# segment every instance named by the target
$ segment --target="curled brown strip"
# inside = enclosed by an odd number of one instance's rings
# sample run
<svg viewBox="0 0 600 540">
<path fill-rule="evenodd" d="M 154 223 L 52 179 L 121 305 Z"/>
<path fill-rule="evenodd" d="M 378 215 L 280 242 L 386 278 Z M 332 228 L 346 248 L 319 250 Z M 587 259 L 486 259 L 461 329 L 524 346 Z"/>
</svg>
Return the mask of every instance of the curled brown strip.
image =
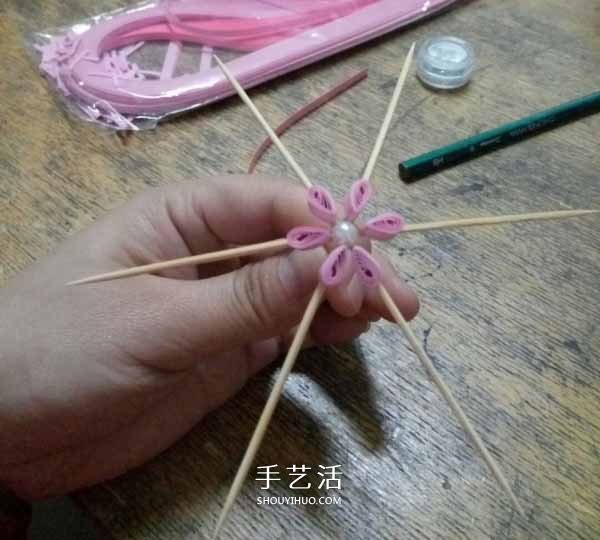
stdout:
<svg viewBox="0 0 600 540">
<path fill-rule="evenodd" d="M 313 112 L 368 77 L 368 70 L 361 71 L 344 81 L 309 103 L 305 105 L 289 117 L 275 129 L 275 133 L 280 136 L 301 120 Z M 267 137 L 261 144 L 253 156 L 248 169 L 248 175 L 253 173 L 259 161 L 272 144 L 271 138 Z"/>
</svg>

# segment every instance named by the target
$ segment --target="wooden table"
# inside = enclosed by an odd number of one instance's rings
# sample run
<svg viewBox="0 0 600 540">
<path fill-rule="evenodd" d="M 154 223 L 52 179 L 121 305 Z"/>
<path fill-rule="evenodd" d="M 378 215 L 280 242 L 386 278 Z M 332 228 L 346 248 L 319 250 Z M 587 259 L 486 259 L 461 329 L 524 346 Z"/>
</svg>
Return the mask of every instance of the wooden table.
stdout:
<svg viewBox="0 0 600 540">
<path fill-rule="evenodd" d="M 283 482 L 265 493 L 252 472 L 223 538 L 589 539 L 600 538 L 600 323 L 600 219 L 591 217 L 574 220 L 408 235 L 387 248 L 389 254 L 420 295 L 423 307 L 413 327 L 504 468 L 529 517 L 522 521 L 506 501 L 395 327 L 379 323 L 357 343 L 302 354 L 255 464 L 302 465 L 341 465 L 343 480 L 340 492 L 310 489 L 309 496 L 341 495 L 341 506 L 258 506 L 257 496 L 303 496 Z M 469 88 L 450 94 L 429 92 L 411 76 L 376 173 L 382 185 L 381 207 L 400 209 L 412 223 L 456 217 L 600 206 L 600 116 L 591 117 L 408 186 L 397 180 L 397 161 L 600 88 L 600 5 L 582 0 L 483 0 L 466 2 L 447 13 L 254 90 L 251 95 L 273 124 L 340 80 L 368 66 L 370 79 L 292 130 L 285 140 L 310 177 L 320 178 L 340 196 L 363 166 L 409 43 L 437 33 L 456 34 L 475 43 L 479 67 Z M 147 187 L 226 172 L 241 172 L 264 134 L 247 109 L 235 98 L 131 137 L 125 145 L 120 138 L 66 117 L 24 52 L 22 30 L 47 27 L 122 4 L 118 1 L 5 1 L 0 9 L 0 97 L 0 282 L 109 209 Z M 273 381 L 273 370 L 257 378 L 236 398 L 204 421 L 180 443 L 139 470 L 80 494 L 79 499 L 115 539 L 207 539 Z M 259 167 L 261 172 L 293 176 L 280 156 L 271 150 Z"/>
</svg>

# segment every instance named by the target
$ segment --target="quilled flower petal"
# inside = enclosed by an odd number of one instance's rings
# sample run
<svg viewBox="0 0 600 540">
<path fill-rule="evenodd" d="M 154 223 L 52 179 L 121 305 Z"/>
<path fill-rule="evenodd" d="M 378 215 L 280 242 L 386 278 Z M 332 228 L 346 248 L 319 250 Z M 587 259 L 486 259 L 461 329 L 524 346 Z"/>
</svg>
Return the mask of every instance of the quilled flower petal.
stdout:
<svg viewBox="0 0 600 540">
<path fill-rule="evenodd" d="M 355 259 L 359 277 L 364 285 L 369 288 L 375 287 L 379 282 L 381 278 L 381 268 L 377 261 L 363 248 L 359 246 L 355 246 L 352 250 L 353 257 Z"/>
<path fill-rule="evenodd" d="M 349 194 L 345 200 L 345 217 L 349 220 L 354 220 L 362 211 L 368 203 L 372 193 L 372 188 L 370 182 L 365 179 L 361 179 L 353 183 Z"/>
<path fill-rule="evenodd" d="M 290 247 L 300 250 L 305 250 L 312 249 L 327 243 L 331 236 L 330 230 L 321 227 L 303 226 L 299 226 L 289 231 L 287 235 L 287 241 Z"/>
<path fill-rule="evenodd" d="M 405 227 L 405 221 L 403 217 L 398 214 L 392 212 L 388 212 L 368 220 L 362 231 L 364 235 L 370 238 L 378 240 L 389 240 L 402 231 Z"/>
<path fill-rule="evenodd" d="M 339 285 L 348 281 L 351 277 L 355 270 L 355 263 L 351 253 L 351 249 L 345 246 L 340 246 L 330 252 L 320 269 L 320 274 L 321 282 L 327 287 Z"/>
<path fill-rule="evenodd" d="M 327 189 L 319 186 L 313 186 L 308 191 L 308 202 L 311 212 L 318 218 L 333 225 L 337 219 L 337 213 L 335 201 Z"/>
</svg>

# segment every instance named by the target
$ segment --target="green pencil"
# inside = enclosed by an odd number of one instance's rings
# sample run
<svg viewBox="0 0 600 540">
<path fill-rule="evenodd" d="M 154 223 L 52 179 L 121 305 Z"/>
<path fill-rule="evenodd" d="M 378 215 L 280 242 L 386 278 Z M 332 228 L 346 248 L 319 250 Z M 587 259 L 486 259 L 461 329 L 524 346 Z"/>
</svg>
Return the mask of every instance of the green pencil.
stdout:
<svg viewBox="0 0 600 540">
<path fill-rule="evenodd" d="M 600 91 L 557 106 L 471 137 L 407 160 L 399 164 L 399 172 L 402 179 L 408 183 L 417 180 L 444 168 L 457 164 L 516 142 L 544 131 L 600 111 Z"/>
</svg>

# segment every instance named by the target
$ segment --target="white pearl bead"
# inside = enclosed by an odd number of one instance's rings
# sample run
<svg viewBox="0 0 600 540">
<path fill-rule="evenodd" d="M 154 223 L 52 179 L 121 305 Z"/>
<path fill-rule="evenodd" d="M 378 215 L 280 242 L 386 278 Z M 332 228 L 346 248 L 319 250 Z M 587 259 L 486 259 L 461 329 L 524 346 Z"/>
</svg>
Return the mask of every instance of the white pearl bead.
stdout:
<svg viewBox="0 0 600 540">
<path fill-rule="evenodd" d="M 333 238 L 336 244 L 340 245 L 345 244 L 343 245 L 353 246 L 359 238 L 359 232 L 357 227 L 353 223 L 346 221 L 342 221 L 337 223 L 333 229 Z"/>
</svg>

